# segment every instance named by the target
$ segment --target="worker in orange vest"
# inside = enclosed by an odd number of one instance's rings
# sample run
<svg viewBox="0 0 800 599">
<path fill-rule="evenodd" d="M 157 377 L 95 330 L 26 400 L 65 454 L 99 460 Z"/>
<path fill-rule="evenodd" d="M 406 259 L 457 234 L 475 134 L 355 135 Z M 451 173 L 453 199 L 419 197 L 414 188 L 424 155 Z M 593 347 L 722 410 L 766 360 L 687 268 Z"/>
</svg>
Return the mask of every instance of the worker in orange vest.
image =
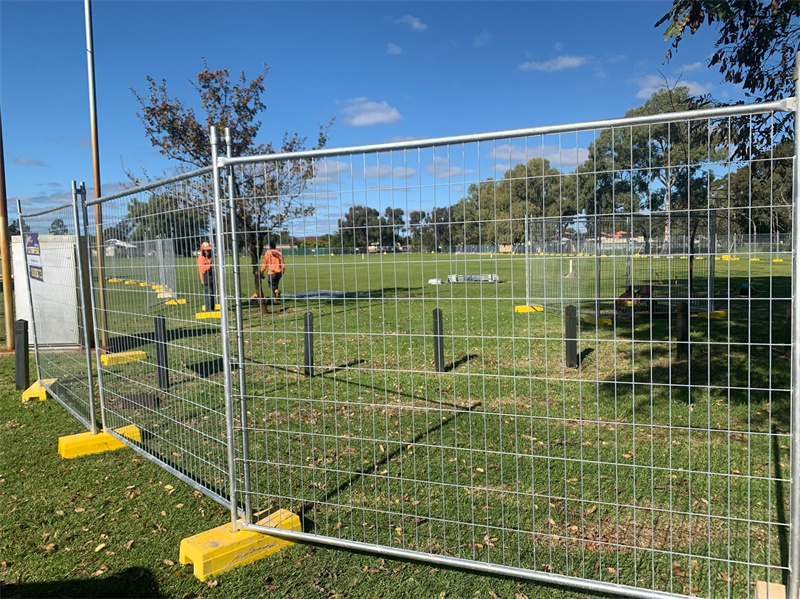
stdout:
<svg viewBox="0 0 800 599">
<path fill-rule="evenodd" d="M 197 261 L 198 270 L 203 288 L 204 303 L 204 310 L 211 311 L 215 310 L 216 300 L 213 265 L 212 246 L 207 242 L 202 242 Z"/>
<path fill-rule="evenodd" d="M 265 270 L 268 277 L 268 284 L 271 290 L 271 297 L 275 299 L 279 298 L 280 292 L 278 288 L 280 280 L 285 270 L 285 263 L 281 252 L 276 249 L 276 243 L 272 240 L 269 244 L 269 248 L 264 255 L 261 267 L 261 275 L 263 279 L 265 275 Z"/>
</svg>

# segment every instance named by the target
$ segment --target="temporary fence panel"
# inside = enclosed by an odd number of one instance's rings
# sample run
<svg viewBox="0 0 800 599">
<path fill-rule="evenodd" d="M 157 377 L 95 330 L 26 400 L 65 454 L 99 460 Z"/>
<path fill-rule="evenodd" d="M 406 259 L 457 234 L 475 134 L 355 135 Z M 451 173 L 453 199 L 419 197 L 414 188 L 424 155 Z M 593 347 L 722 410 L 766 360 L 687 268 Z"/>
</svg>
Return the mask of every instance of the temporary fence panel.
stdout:
<svg viewBox="0 0 800 599">
<path fill-rule="evenodd" d="M 778 131 L 773 122 L 795 106 L 789 101 L 356 148 L 237 158 L 221 157 L 212 131 L 212 166 L 84 203 L 83 222 L 96 308 L 97 367 L 103 423 L 107 431 L 230 509 L 235 526 L 354 549 L 634 596 L 749 596 L 756 580 L 799 582 L 800 542 L 790 537 L 787 503 L 800 519 L 800 486 L 787 464 L 800 468 L 795 438 L 800 418 L 790 407 L 797 390 L 791 299 L 797 297 L 795 149 L 781 136 L 742 139 L 741 132 Z M 303 515 L 304 532 L 276 531 L 257 524 L 261 514 L 279 507 Z M 65 368 L 66 357 L 36 348 L 40 379 Z M 286 252 L 282 277 L 278 260 L 263 260 L 268 245 L 295 245 L 301 239 L 303 252 Z M 20 217 L 33 234 L 57 225 L 51 212 Z M 548 281 L 544 304 L 557 310 L 529 311 L 533 286 Z M 55 295 L 31 280 L 33 315 Z M 201 277 L 208 261 L 197 255 L 202 241 L 213 244 L 212 276 Z M 559 223 L 535 240 L 534 224 Z M 720 239 L 737 240 L 735 252 L 720 252 Z M 140 432 L 133 438 L 118 431 L 131 425 Z M 59 214 L 73 238 L 76 226 Z"/>
<path fill-rule="evenodd" d="M 27 305 L 34 343 L 37 378 L 58 401 L 89 429 L 96 432 L 94 389 L 90 352 L 93 335 L 91 328 L 88 304 L 88 285 L 84 285 L 85 246 L 79 235 L 77 195 L 84 191 L 73 186 L 73 203 L 34 213 L 25 213 L 18 202 L 24 270 L 17 273 L 17 285 L 23 285 L 27 295 L 23 305 Z"/>
<path fill-rule="evenodd" d="M 787 574 L 791 370 L 787 319 L 796 282 L 788 245 L 716 256 L 710 223 L 725 235 L 758 227 L 769 235 L 790 229 L 794 148 L 778 135 L 745 145 L 738 132 L 764 130 L 794 105 L 788 101 L 759 106 L 726 108 L 361 148 L 218 160 L 220 213 L 228 214 L 223 246 L 235 250 L 225 263 L 228 320 L 235 427 L 236 505 L 246 506 L 243 526 L 261 531 L 251 514 L 282 507 L 304 516 L 305 532 L 274 534 L 491 572 L 643 597 L 686 595 L 717 597 L 750 596 L 756 580 L 781 581 Z M 444 248 L 526 247 L 526 221 L 573 214 L 573 233 L 588 229 L 588 213 L 624 232 L 622 256 L 609 255 L 600 272 L 581 265 L 573 278 L 564 270 L 577 246 L 540 259 L 558 264 L 559 294 L 550 296 L 557 311 L 524 312 L 534 255 L 446 252 Z M 260 264 L 269 240 L 283 244 L 298 240 L 314 245 L 312 253 L 288 256 L 281 281 L 261 277 Z M 580 320 L 582 305 L 608 302 L 613 318 Z M 651 248 L 635 248 L 628 223 L 646 226 Z M 592 256 L 618 247 L 613 239 L 600 238 Z M 689 309 L 696 298 L 715 308 L 701 313 Z M 402 251 L 413 246 L 434 248 L 428 253 Z M 399 249 L 364 253 L 368 247 Z"/>
<path fill-rule="evenodd" d="M 559 309 L 566 305 L 574 305 L 579 313 L 593 317 L 630 315 L 632 307 L 641 312 L 668 314 L 674 310 L 680 297 L 696 312 L 713 311 L 715 252 L 715 232 L 716 210 L 707 209 L 703 215 L 701 211 L 616 213 L 604 215 L 533 218 L 527 221 L 527 279 L 526 292 L 528 305 Z"/>
<path fill-rule="evenodd" d="M 225 506 L 229 504 L 226 403 L 222 348 L 225 340 L 214 305 L 203 311 L 204 293 L 198 269 L 198 255 L 201 243 L 212 238 L 209 217 L 214 210 L 211 173 L 206 168 L 86 203 L 88 231 L 95 232 L 100 207 L 102 238 L 91 236 L 91 273 L 96 294 L 104 293 L 105 315 L 101 318 L 99 300 L 96 318 L 99 338 L 106 337 L 107 345 L 97 352 L 97 366 L 101 383 L 101 399 L 106 429 L 139 451 Z M 98 254 L 107 258 L 109 271 L 98 262 Z M 112 431 L 131 431 L 131 424 L 139 433 L 132 435 Z M 219 258 L 219 248 L 215 248 L 213 261 Z"/>
</svg>

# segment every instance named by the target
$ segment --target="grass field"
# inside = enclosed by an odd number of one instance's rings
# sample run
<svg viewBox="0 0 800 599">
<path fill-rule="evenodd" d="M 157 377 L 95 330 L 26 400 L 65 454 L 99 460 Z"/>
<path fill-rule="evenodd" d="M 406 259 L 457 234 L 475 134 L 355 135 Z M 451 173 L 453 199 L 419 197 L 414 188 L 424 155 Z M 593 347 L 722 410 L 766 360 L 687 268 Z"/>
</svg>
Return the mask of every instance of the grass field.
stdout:
<svg viewBox="0 0 800 599">
<path fill-rule="evenodd" d="M 764 578 L 780 581 L 786 539 L 789 371 L 785 311 L 790 295 L 790 262 L 716 262 L 717 307 L 727 310 L 724 320 L 691 318 L 691 359 L 678 359 L 673 321 L 644 315 L 618 320 L 616 326 L 579 325 L 580 369 L 565 368 L 562 312 L 518 313 L 513 310 L 526 297 L 522 258 L 391 255 L 360 257 L 292 257 L 282 287 L 285 294 L 324 289 L 356 293 L 346 299 L 288 299 L 263 311 L 256 304 L 243 310 L 242 333 L 244 381 L 233 368 L 234 395 L 245 399 L 236 434 L 238 485 L 248 474 L 253 508 L 285 507 L 301 513 L 310 532 L 374 544 L 656 589 L 713 596 L 739 595 Z M 108 284 L 109 341 L 116 350 L 143 350 L 147 359 L 103 370 L 109 427 L 136 422 L 146 433 L 143 449 L 222 496 L 227 494 L 221 341 L 218 321 L 194 319 L 202 297 L 192 263 L 178 265 L 179 294 L 188 304 L 169 307 L 157 301 L 153 290 L 138 285 Z M 151 317 L 164 315 L 169 333 L 170 389 L 158 390 Z M 428 286 L 427 279 L 490 271 L 499 274 L 500 284 Z M 446 372 L 435 372 L 431 333 L 433 309 L 443 310 Z M 305 313 L 313 313 L 315 377 L 302 374 Z M 527 592 L 515 582 L 486 579 L 492 587 L 476 586 L 472 592 Z M 744 299 L 733 293 L 746 281 L 761 293 Z M 428 569 L 409 563 L 402 572 L 416 569 L 418 578 Z M 249 297 L 253 288 L 246 275 L 242 297 Z M 78 363 L 72 357 L 63 361 L 65 370 Z"/>
</svg>

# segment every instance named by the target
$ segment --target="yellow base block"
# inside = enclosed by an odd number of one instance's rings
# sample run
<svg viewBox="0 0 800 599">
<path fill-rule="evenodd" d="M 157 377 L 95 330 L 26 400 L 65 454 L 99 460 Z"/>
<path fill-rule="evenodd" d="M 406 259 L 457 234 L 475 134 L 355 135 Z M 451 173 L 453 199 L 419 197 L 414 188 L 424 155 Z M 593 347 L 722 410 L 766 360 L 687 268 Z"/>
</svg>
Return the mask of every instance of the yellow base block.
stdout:
<svg viewBox="0 0 800 599">
<path fill-rule="evenodd" d="M 140 287 L 148 287 L 149 285 L 150 284 L 145 282 L 141 282 L 139 283 Z"/>
<path fill-rule="evenodd" d="M 186 299 L 170 299 L 165 302 L 163 302 L 167 305 L 182 305 L 186 304 Z"/>
<path fill-rule="evenodd" d="M 196 319 L 200 320 L 205 319 L 211 319 L 220 318 L 220 311 L 207 312 L 203 311 L 205 312 L 200 312 L 196 313 Z"/>
<path fill-rule="evenodd" d="M 721 310 L 716 310 L 718 311 L 713 311 L 709 313 L 707 312 L 701 312 L 696 315 L 701 318 L 716 319 L 724 319 L 726 316 L 726 312 Z"/>
<path fill-rule="evenodd" d="M 47 399 L 47 391 L 44 385 L 48 386 L 53 385 L 56 381 L 56 379 L 43 379 L 45 380 L 35 382 L 27 389 L 23 392 L 21 402 L 27 402 L 31 400 L 36 400 L 43 401 Z"/>
<path fill-rule="evenodd" d="M 537 312 L 541 312 L 545 310 L 542 306 L 534 305 L 521 305 L 519 306 L 515 306 L 515 312 L 522 313 Z"/>
<path fill-rule="evenodd" d="M 159 299 L 163 299 L 165 298 L 169 299 L 174 297 L 172 293 L 170 292 L 159 292 L 156 297 Z"/>
<path fill-rule="evenodd" d="M 194 564 L 194 576 L 202 581 L 212 576 L 255 561 L 276 552 L 293 543 L 289 541 L 249 531 L 231 532 L 230 523 L 182 540 L 180 546 L 180 555 L 179 559 L 181 564 Z M 259 525 L 286 530 L 301 531 L 301 524 L 298 516 L 286 510 L 280 509 L 258 522 Z"/>
<path fill-rule="evenodd" d="M 117 283 L 122 282 L 122 280 L 117 278 L 110 278 L 109 277 L 108 282 L 113 283 Z"/>
<path fill-rule="evenodd" d="M 135 361 L 141 361 L 146 359 L 146 353 L 141 350 L 133 350 L 129 351 L 110 354 L 105 354 L 101 355 L 101 363 L 106 366 L 119 365 Z"/>
<path fill-rule="evenodd" d="M 785 260 L 781 259 L 773 259 L 773 262 L 779 263 L 777 262 L 782 262 Z"/>
<path fill-rule="evenodd" d="M 613 325 L 613 320 L 609 317 L 602 317 L 598 318 L 590 315 L 582 315 L 581 318 L 582 321 L 590 324 L 605 325 Z"/>
<path fill-rule="evenodd" d="M 125 283 L 123 284 L 127 285 L 131 285 L 138 284 L 138 281 L 131 280 L 127 280 L 123 282 Z"/>
<path fill-rule="evenodd" d="M 755 595 L 755 599 L 785 599 L 787 596 L 787 592 L 784 585 L 776 583 L 769 583 L 762 581 L 756 582 Z"/>
<path fill-rule="evenodd" d="M 206 306 L 203 304 L 201 307 L 201 312 L 211 311 L 213 310 L 207 310 Z M 215 304 L 214 311 L 219 311 L 220 309 L 220 304 Z"/>
<path fill-rule="evenodd" d="M 760 261 L 760 258 L 751 258 L 750 261 L 752 262 L 756 262 Z"/>
<path fill-rule="evenodd" d="M 125 447 L 126 445 L 105 431 L 94 435 L 88 430 L 87 432 L 66 436 L 59 438 L 58 447 L 59 455 L 63 458 L 69 459 L 81 456 L 115 450 Z M 141 431 L 133 424 L 114 430 L 119 434 L 141 443 Z"/>
</svg>

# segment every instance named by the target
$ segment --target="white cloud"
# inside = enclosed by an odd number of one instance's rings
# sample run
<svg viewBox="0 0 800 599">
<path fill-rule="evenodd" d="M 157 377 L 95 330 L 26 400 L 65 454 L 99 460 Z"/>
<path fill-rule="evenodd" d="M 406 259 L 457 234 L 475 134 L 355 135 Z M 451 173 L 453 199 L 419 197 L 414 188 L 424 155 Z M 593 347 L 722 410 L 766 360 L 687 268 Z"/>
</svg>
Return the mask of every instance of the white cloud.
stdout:
<svg viewBox="0 0 800 599">
<path fill-rule="evenodd" d="M 395 123 L 401 120 L 402 116 L 396 108 L 390 106 L 386 101 L 380 102 L 371 101 L 365 97 L 357 97 L 345 101 L 345 105 L 341 112 L 344 116 L 345 123 L 354 126 L 369 126 L 381 124 L 390 124 Z"/>
<path fill-rule="evenodd" d="M 582 66 L 591 58 L 587 56 L 562 55 L 550 60 L 541 62 L 531 61 L 526 62 L 519 65 L 518 69 L 523 71 L 555 72 L 571 68 L 576 68 Z"/>
<path fill-rule="evenodd" d="M 403 54 L 403 48 L 396 44 L 392 43 L 388 43 L 386 50 L 387 54 L 392 55 L 398 55 Z"/>
<path fill-rule="evenodd" d="M 364 173 L 366 178 L 386 178 L 390 177 L 394 179 L 407 179 L 415 176 L 417 172 L 414 168 L 401 166 L 395 167 L 388 165 L 379 165 L 377 166 L 370 166 L 365 169 Z"/>
<path fill-rule="evenodd" d="M 692 72 L 700 70 L 705 67 L 705 63 L 699 61 L 692 63 L 683 65 L 682 69 L 684 73 L 685 72 Z"/>
<path fill-rule="evenodd" d="M 426 168 L 427 172 L 434 175 L 438 179 L 456 179 L 465 175 L 472 174 L 476 172 L 475 170 L 461 167 L 463 166 L 451 164 L 449 158 L 442 156 L 435 156 L 431 164 Z"/>
<path fill-rule="evenodd" d="M 554 43 L 553 50 L 556 52 L 560 52 L 563 48 L 563 44 L 559 42 L 558 41 L 555 45 Z"/>
<path fill-rule="evenodd" d="M 710 92 L 713 86 L 712 84 L 703 84 L 695 81 L 669 80 L 665 81 L 663 77 L 655 75 L 650 75 L 638 80 L 639 90 L 636 95 L 637 98 L 646 99 L 650 98 L 658 90 L 666 88 L 668 82 L 671 87 L 676 84 L 680 87 L 688 87 L 691 95 L 702 95 Z"/>
<path fill-rule="evenodd" d="M 25 166 L 42 167 L 46 166 L 44 162 L 36 159 L 24 157 L 18 157 L 13 159 L 13 163 L 21 166 Z"/>
<path fill-rule="evenodd" d="M 350 176 L 352 171 L 350 164 L 346 162 L 337 160 L 330 160 L 327 159 L 318 161 L 314 165 L 314 176 L 310 184 L 317 186 L 322 186 L 339 182 L 344 177 Z"/>
<path fill-rule="evenodd" d="M 423 22 L 418 18 L 410 15 L 406 15 L 396 21 L 397 24 L 401 24 L 405 25 L 409 27 L 413 30 L 418 32 L 422 32 L 428 29 L 428 25 Z"/>
<path fill-rule="evenodd" d="M 533 158 L 544 158 L 550 162 L 551 167 L 566 171 L 572 170 L 585 161 L 589 155 L 588 148 L 565 148 L 547 144 L 543 145 L 539 144 L 527 147 L 507 143 L 496 146 L 489 154 L 489 159 L 502 161 L 503 170 L 496 169 L 501 175 L 511 167 L 507 162 L 514 164 L 524 163 Z"/>
<path fill-rule="evenodd" d="M 487 29 L 483 29 L 475 38 L 473 41 L 473 47 L 478 48 L 486 46 L 490 43 L 493 38 L 493 36 Z"/>
</svg>

